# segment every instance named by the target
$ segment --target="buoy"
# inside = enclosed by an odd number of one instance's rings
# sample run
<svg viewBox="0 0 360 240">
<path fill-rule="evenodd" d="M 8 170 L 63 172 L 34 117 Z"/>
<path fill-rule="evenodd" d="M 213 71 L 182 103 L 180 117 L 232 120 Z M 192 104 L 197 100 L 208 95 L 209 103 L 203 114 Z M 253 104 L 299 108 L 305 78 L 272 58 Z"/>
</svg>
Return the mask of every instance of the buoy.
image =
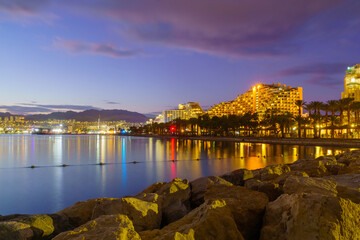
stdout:
<svg viewBox="0 0 360 240">
<path fill-rule="evenodd" d="M 244 158 L 242 155 L 240 158 Z"/>
<path fill-rule="evenodd" d="M 258 158 L 260 158 L 260 155 L 258 155 Z"/>
<path fill-rule="evenodd" d="M 266 158 L 265 154 L 263 157 Z"/>
<path fill-rule="evenodd" d="M 175 160 L 170 160 L 173 162 L 175 162 Z"/>
<path fill-rule="evenodd" d="M 66 167 L 67 165 L 66 164 L 62 164 L 62 167 Z"/>
<path fill-rule="evenodd" d="M 280 156 L 283 157 L 285 155 L 281 154 Z"/>
<path fill-rule="evenodd" d="M 32 164 L 30 168 L 35 168 L 34 164 L 33 166 Z"/>
<path fill-rule="evenodd" d="M 199 161 L 201 159 L 197 158 L 196 160 Z"/>
<path fill-rule="evenodd" d="M 136 161 L 131 162 L 134 164 L 135 164 L 138 162 Z"/>
<path fill-rule="evenodd" d="M 100 162 L 99 165 L 103 165 L 103 162 Z"/>
</svg>

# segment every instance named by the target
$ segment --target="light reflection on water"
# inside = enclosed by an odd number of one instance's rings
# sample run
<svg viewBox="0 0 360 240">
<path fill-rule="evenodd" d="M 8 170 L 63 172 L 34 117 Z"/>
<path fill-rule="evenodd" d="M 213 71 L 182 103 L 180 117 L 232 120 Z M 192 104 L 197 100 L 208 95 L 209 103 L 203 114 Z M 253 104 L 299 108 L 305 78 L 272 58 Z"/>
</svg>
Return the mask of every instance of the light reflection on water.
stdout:
<svg viewBox="0 0 360 240">
<path fill-rule="evenodd" d="M 0 135 L 0 214 L 25 213 L 31 214 L 56 212 L 78 201 L 98 197 L 117 197 L 136 194 L 154 182 L 163 181 L 169 181 L 176 177 L 185 178 L 192 180 L 202 176 L 219 175 L 240 168 L 255 169 L 270 165 L 282 163 L 290 163 L 298 159 L 312 158 L 328 154 L 336 154 L 349 149 L 343 148 L 338 148 L 311 146 L 278 145 L 255 143 L 216 142 L 212 141 L 165 139 L 133 137 L 107 136 L 63 136 L 59 135 L 47 136 L 25 135 Z M 28 167 L 35 164 L 34 170 Z M 133 165 L 134 160 L 139 163 Z M 67 167 L 60 166 L 67 163 Z M 100 162 L 105 164 L 100 166 Z"/>
</svg>

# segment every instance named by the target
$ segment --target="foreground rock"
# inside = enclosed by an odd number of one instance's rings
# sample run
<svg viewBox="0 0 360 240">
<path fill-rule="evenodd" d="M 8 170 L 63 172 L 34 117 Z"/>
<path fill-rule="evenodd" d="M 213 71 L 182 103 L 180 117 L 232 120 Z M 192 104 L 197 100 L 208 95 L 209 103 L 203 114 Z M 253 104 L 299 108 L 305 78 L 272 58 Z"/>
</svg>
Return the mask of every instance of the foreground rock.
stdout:
<svg viewBox="0 0 360 240">
<path fill-rule="evenodd" d="M 224 200 L 216 200 L 214 201 L 206 201 L 204 204 L 192 211 L 184 217 L 166 226 L 160 230 L 156 230 L 140 232 L 140 235 L 143 240 L 157 240 L 190 239 L 205 240 L 209 239 L 218 240 L 230 239 L 235 240 L 239 240 L 244 239 L 238 230 L 230 209 Z"/>
<path fill-rule="evenodd" d="M 89 221 L 97 218 L 100 216 L 104 215 L 123 214 L 128 216 L 133 223 L 136 230 L 139 231 L 147 230 L 157 228 L 159 228 L 161 223 L 161 213 L 157 203 L 149 202 L 141 200 L 131 197 L 125 197 L 120 199 L 114 198 L 107 198 L 93 199 L 83 202 L 79 202 L 72 206 L 58 213 L 64 215 L 68 217 L 73 225 L 79 226 Z"/>
<path fill-rule="evenodd" d="M 298 240 L 308 239 L 306 240 L 317 239 L 360 239 L 360 233 L 359 229 L 360 223 L 360 206 L 352 201 L 338 197 L 318 194 L 307 194 L 285 194 L 281 196 L 276 200 L 268 204 L 265 215 L 260 239 L 265 240 L 282 240 L 289 239 Z"/>
<path fill-rule="evenodd" d="M 95 219 L 71 231 L 64 232 L 55 237 L 54 240 L 73 240 L 77 239 L 98 240 L 114 240 L 118 239 L 125 240 L 141 240 L 140 236 L 135 230 L 133 225 L 130 219 L 126 215 L 122 215 L 105 215 Z"/>
<path fill-rule="evenodd" d="M 50 239 L 59 233 L 66 230 L 71 229 L 71 227 L 68 223 L 66 218 L 55 214 L 49 215 L 42 214 L 44 215 L 12 215 L 5 217 L 1 217 L 0 226 L 0 240 L 25 239 Z"/>
<path fill-rule="evenodd" d="M 213 201 L 219 199 L 223 200 L 229 208 L 234 219 L 238 229 L 242 234 L 245 239 L 258 239 L 263 217 L 268 200 L 266 194 L 254 191 L 248 190 L 247 188 L 239 186 L 211 185 L 205 194 L 205 201 Z"/>
<path fill-rule="evenodd" d="M 211 177 L 206 177 L 200 178 L 195 180 L 190 183 L 191 187 L 191 204 L 192 208 L 193 208 L 200 206 L 203 202 L 204 204 L 204 196 L 206 192 L 208 187 L 211 185 L 221 185 L 232 186 L 233 184 L 219 177 L 213 176 L 209 176 Z"/>
<path fill-rule="evenodd" d="M 157 202 L 158 202 L 160 208 L 160 212 L 162 212 L 162 225 L 166 225 L 179 219 L 186 215 L 191 209 L 190 206 L 190 200 L 191 192 L 190 185 L 188 180 L 183 180 L 176 178 L 168 183 L 156 183 L 152 185 L 137 195 L 135 197 L 145 199 L 147 195 L 152 194 L 157 194 L 158 198 Z"/>
</svg>

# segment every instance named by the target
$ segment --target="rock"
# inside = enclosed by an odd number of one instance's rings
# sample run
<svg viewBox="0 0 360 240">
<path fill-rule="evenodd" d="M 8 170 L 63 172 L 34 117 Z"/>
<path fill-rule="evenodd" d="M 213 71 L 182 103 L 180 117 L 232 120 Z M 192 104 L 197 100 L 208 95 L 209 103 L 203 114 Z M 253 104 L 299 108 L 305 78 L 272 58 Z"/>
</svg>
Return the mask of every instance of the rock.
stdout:
<svg viewBox="0 0 360 240">
<path fill-rule="evenodd" d="M 138 198 L 142 198 L 145 194 L 155 193 L 159 195 L 159 204 L 162 214 L 162 226 L 166 225 L 179 219 L 186 215 L 190 210 L 190 195 L 191 191 L 189 182 L 186 179 L 182 180 L 178 178 L 174 178 L 171 182 L 158 184 L 155 183 L 134 197 Z"/>
<path fill-rule="evenodd" d="M 340 197 L 351 200 L 355 203 L 360 203 L 360 174 L 345 174 L 343 175 L 339 175 L 324 177 L 324 179 L 334 181 L 337 185 L 336 184 L 337 195 Z"/>
<path fill-rule="evenodd" d="M 320 177 L 335 174 L 337 174 L 344 165 L 343 164 L 339 164 L 335 158 L 336 157 L 330 156 L 323 156 L 316 159 L 309 159 L 299 160 L 289 165 L 292 171 L 300 171 L 305 172 L 311 177 Z"/>
<path fill-rule="evenodd" d="M 228 173 L 227 173 L 219 177 L 237 186 L 243 186 L 246 180 L 250 179 L 254 177 L 253 173 L 251 170 L 243 169 L 239 169 L 232 172 Z"/>
<path fill-rule="evenodd" d="M 274 165 L 268 166 L 262 169 L 260 169 L 254 170 L 254 178 L 264 181 L 272 180 L 278 177 L 283 174 L 290 172 L 291 170 L 289 166 L 284 164 L 280 164 L 278 165 Z"/>
<path fill-rule="evenodd" d="M 92 219 L 93 219 L 93 211 L 96 206 L 100 205 L 103 201 L 107 199 L 108 198 L 98 198 L 96 199 L 90 199 L 86 201 L 80 201 L 73 205 L 69 207 L 64 209 L 57 213 L 59 215 L 64 215 L 69 218 L 69 223 L 75 227 L 79 226 L 87 222 Z"/>
<path fill-rule="evenodd" d="M 278 184 L 279 184 L 280 188 L 282 189 L 283 186 L 286 180 L 289 176 L 294 176 L 305 177 L 309 177 L 309 175 L 307 173 L 299 171 L 291 171 L 286 173 L 285 173 L 272 180 L 271 182 Z"/>
<path fill-rule="evenodd" d="M 230 186 L 234 185 L 233 184 L 219 177 L 213 176 L 209 176 L 211 177 L 205 177 L 199 178 L 191 182 L 190 181 L 191 191 L 191 199 L 190 197 L 192 208 L 194 208 L 200 206 L 204 201 L 204 195 L 208 186 L 210 185 L 219 184 Z"/>
<path fill-rule="evenodd" d="M 85 202 L 79 202 L 72 206 L 63 210 L 58 213 L 67 216 L 74 226 L 79 226 L 89 221 L 104 215 L 123 214 L 127 215 L 132 220 L 136 230 L 141 231 L 150 229 L 159 228 L 161 223 L 161 212 L 157 203 L 143 201 L 139 199 L 130 197 L 123 198 L 104 198 L 92 199 Z"/>
<path fill-rule="evenodd" d="M 294 240 L 313 239 L 360 239 L 360 233 L 359 229 L 360 223 L 360 205 L 353 203 L 352 201 L 337 197 L 313 193 L 311 194 L 294 194 L 290 195 L 286 194 L 281 195 L 278 199 L 268 204 L 264 218 L 260 239 L 265 240 L 281 240 L 290 239 Z"/>
<path fill-rule="evenodd" d="M 230 239 L 235 240 L 240 240 L 244 239 L 238 229 L 229 208 L 224 200 L 217 200 L 213 201 L 207 201 L 199 207 L 195 209 L 182 218 L 170 224 L 159 230 L 145 231 L 139 233 L 143 240 L 171 240 L 190 239 L 205 240 L 209 239 L 218 240 Z"/>
<path fill-rule="evenodd" d="M 161 213 L 158 204 L 156 203 L 144 201 L 131 197 L 126 197 L 119 199 L 108 199 L 104 200 L 101 204 L 95 207 L 93 213 L 93 219 L 103 215 L 123 214 L 128 216 L 131 221 L 132 221 L 136 231 L 141 231 L 153 229 L 160 228 L 161 220 Z"/>
<path fill-rule="evenodd" d="M 319 178 L 303 177 L 293 176 L 289 176 L 285 182 L 283 187 L 284 193 L 290 194 L 297 193 L 316 193 L 326 195 L 336 196 L 337 195 L 336 184 L 335 182 Z"/>
<path fill-rule="evenodd" d="M 2 219 L 8 219 L 10 220 L 0 222 L 0 236 L 9 236 L 9 239 L 11 239 L 11 236 L 18 236 L 13 239 L 39 239 L 45 237 L 49 237 L 53 236 L 55 229 L 52 218 L 48 215 L 11 215 Z"/>
<path fill-rule="evenodd" d="M 124 240 L 141 240 L 140 236 L 134 229 L 134 227 L 130 219 L 125 215 L 118 214 L 116 215 L 105 215 L 95 219 L 71 231 L 64 232 L 55 237 L 54 240 L 69 240 L 73 239 L 100 240 L 115 240 L 119 239 Z"/>
<path fill-rule="evenodd" d="M 35 236 L 29 224 L 27 224 L 15 221 L 7 221 L 3 222 L 0 222 L 0 240 L 24 240 L 31 239 Z"/>
<path fill-rule="evenodd" d="M 282 189 L 279 184 L 268 181 L 263 182 L 259 180 L 255 179 L 250 179 L 245 182 L 245 187 L 251 190 L 265 193 L 268 196 L 269 200 L 269 201 L 273 201 L 279 197 L 283 193 Z"/>
<path fill-rule="evenodd" d="M 219 199 L 224 200 L 226 204 L 229 208 L 233 216 L 237 226 L 239 230 L 245 239 L 258 239 L 261 226 L 262 220 L 265 209 L 268 202 L 268 197 L 264 193 L 253 191 L 241 186 L 212 185 L 210 185 L 205 195 L 205 201 L 213 201 Z"/>
</svg>

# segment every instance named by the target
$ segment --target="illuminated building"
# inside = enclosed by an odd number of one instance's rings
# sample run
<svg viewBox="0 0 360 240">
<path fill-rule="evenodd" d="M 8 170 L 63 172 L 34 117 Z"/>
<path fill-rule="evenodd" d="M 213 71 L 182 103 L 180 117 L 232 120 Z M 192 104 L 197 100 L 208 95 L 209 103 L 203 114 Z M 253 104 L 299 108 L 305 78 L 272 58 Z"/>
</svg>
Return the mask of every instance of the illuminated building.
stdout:
<svg viewBox="0 0 360 240">
<path fill-rule="evenodd" d="M 168 110 L 164 111 L 162 115 L 164 123 L 165 122 L 170 122 L 174 120 L 179 118 L 182 119 L 187 120 L 191 118 L 198 118 L 202 113 L 203 115 L 203 110 L 200 105 L 199 103 L 189 102 L 185 104 L 179 104 L 179 108 L 174 110 Z"/>
<path fill-rule="evenodd" d="M 356 65 L 351 67 L 347 67 L 346 74 L 344 80 L 344 92 L 341 93 L 341 98 L 354 98 L 354 101 L 360 101 L 360 64 L 356 64 Z"/>
<path fill-rule="evenodd" d="M 298 115 L 298 108 L 295 104 L 296 100 L 303 100 L 303 94 L 302 87 L 298 87 L 294 88 L 290 86 L 282 85 L 279 83 L 277 84 L 268 85 L 266 84 L 259 84 L 253 87 L 245 93 L 240 95 L 232 101 L 227 102 L 223 102 L 210 108 L 207 112 L 210 116 L 219 116 L 217 117 L 232 115 L 240 115 L 244 114 L 248 112 L 257 113 L 260 119 L 264 116 L 267 110 L 272 110 L 277 112 L 275 113 L 284 113 L 288 112 L 294 115 Z"/>
</svg>

